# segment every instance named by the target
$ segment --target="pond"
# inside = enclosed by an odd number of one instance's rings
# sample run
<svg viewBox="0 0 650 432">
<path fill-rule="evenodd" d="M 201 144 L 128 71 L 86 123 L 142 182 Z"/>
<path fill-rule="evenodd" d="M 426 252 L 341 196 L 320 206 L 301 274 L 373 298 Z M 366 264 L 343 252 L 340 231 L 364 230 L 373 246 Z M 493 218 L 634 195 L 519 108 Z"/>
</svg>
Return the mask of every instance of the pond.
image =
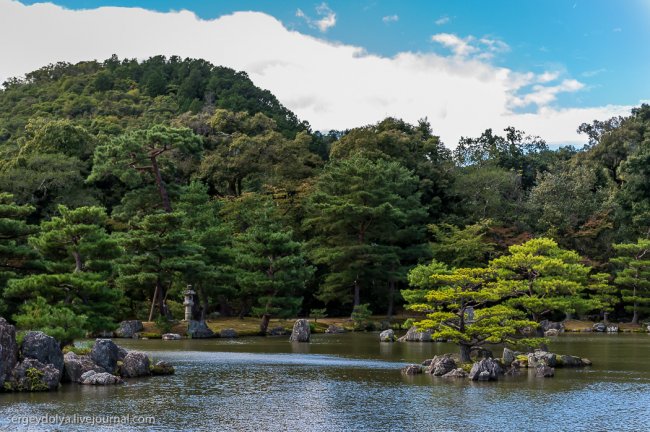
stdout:
<svg viewBox="0 0 650 432">
<path fill-rule="evenodd" d="M 557 369 L 555 378 L 541 379 L 533 376 L 507 377 L 497 382 L 482 383 L 425 376 L 406 377 L 400 374 L 400 367 L 446 352 L 456 352 L 453 345 L 442 343 L 378 343 L 378 333 L 353 333 L 338 335 L 313 335 L 311 344 L 292 344 L 284 337 L 168 341 L 152 340 L 118 340 L 122 346 L 147 352 L 156 360 L 166 360 L 177 366 L 175 376 L 130 380 L 125 386 L 101 387 L 65 385 L 56 393 L 0 394 L 0 430 L 43 430 L 242 431 L 529 431 L 551 430 L 566 431 L 632 431 L 647 430 L 650 419 L 650 337 L 644 334 L 563 334 L 549 345 L 550 351 L 590 358 L 595 365 L 585 369 Z M 116 417 L 130 424 L 103 424 L 108 417 Z M 39 420 L 75 422 L 61 425 L 35 424 Z M 31 416 L 30 426 L 20 424 L 27 418 L 17 419 L 11 416 Z"/>
</svg>

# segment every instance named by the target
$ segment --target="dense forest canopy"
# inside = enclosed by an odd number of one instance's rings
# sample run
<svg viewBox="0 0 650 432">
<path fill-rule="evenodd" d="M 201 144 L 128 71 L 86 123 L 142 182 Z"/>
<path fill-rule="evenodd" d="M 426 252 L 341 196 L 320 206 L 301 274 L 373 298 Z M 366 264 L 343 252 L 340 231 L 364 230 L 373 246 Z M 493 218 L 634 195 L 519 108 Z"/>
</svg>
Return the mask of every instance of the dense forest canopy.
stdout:
<svg viewBox="0 0 650 432">
<path fill-rule="evenodd" d="M 257 88 L 245 74 L 201 60 L 155 57 L 142 61 L 112 57 L 103 62 L 57 63 L 4 83 L 0 102 L 0 313 L 18 322 L 38 326 L 28 318 L 36 313 L 61 323 L 54 331 L 63 339 L 75 337 L 79 328 L 92 332 L 109 328 L 123 318 L 181 318 L 182 291 L 190 283 L 200 295 L 196 315 L 204 318 L 212 314 L 270 316 L 308 315 L 311 309 L 327 307 L 329 315 L 348 315 L 354 306 L 367 303 L 374 313 L 393 315 L 405 302 L 399 292 L 409 287 L 409 271 L 428 276 L 424 286 L 493 280 L 493 272 L 516 271 L 504 264 L 516 246 L 542 236 L 572 261 L 577 287 L 557 295 L 565 298 L 532 313 L 521 296 L 494 310 L 526 322 L 568 314 L 608 314 L 637 321 L 649 310 L 650 292 L 645 280 L 650 229 L 650 106 L 642 105 L 627 116 L 577 126 L 588 143 L 584 148 L 550 148 L 543 139 L 512 128 L 485 131 L 480 137 L 463 137 L 453 151 L 444 146 L 425 118 L 414 125 L 392 117 L 347 131 L 315 132 L 267 91 Z M 416 290 L 404 291 L 410 303 L 421 301 Z"/>
</svg>

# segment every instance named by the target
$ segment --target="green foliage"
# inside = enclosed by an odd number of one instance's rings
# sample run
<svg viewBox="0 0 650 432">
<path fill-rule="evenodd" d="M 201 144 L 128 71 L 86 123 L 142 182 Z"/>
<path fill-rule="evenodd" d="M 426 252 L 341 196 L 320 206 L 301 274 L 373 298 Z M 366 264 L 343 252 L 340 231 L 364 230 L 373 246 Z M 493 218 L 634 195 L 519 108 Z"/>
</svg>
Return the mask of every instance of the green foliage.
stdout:
<svg viewBox="0 0 650 432">
<path fill-rule="evenodd" d="M 18 328 L 22 329 L 37 330 L 55 338 L 62 346 L 70 344 L 77 338 L 82 338 L 85 334 L 85 328 L 87 328 L 87 317 L 84 315 L 78 315 L 67 307 L 60 303 L 55 305 L 51 304 L 43 297 L 38 297 L 25 303 L 20 309 L 19 313 L 13 317 L 17 324 Z"/>
<path fill-rule="evenodd" d="M 254 224 L 235 238 L 235 260 L 237 268 L 236 278 L 240 297 L 251 305 L 253 314 L 262 317 L 280 316 L 286 318 L 293 316 L 299 311 L 302 303 L 302 293 L 308 280 L 312 277 L 314 269 L 308 265 L 302 251 L 303 245 L 293 239 L 292 231 L 283 227 L 275 211 L 270 202 L 261 200 L 259 204 Z"/>
<path fill-rule="evenodd" d="M 106 233 L 107 216 L 103 208 L 96 207 L 82 207 L 72 210 L 64 206 L 58 206 L 59 215 L 41 224 L 40 232 L 30 237 L 30 244 L 44 257 L 45 272 L 10 281 L 4 296 L 10 299 L 31 300 L 41 296 L 51 304 L 63 304 L 76 314 L 86 316 L 85 329 L 92 332 L 103 330 L 111 330 L 115 325 L 115 304 L 121 299 L 121 292 L 113 287 L 108 279 L 112 273 L 112 262 L 120 253 L 117 242 Z"/>
<path fill-rule="evenodd" d="M 91 353 L 92 349 L 92 343 L 81 343 L 79 344 L 74 344 L 66 345 L 62 350 L 64 355 L 69 352 L 73 352 L 77 355 L 87 355 Z"/>
<path fill-rule="evenodd" d="M 615 284 L 620 288 L 620 292 L 625 309 L 633 314 L 632 321 L 635 324 L 639 322 L 639 312 L 650 312 L 650 240 L 646 239 L 638 239 L 636 243 L 626 243 L 616 244 L 613 246 L 617 256 L 610 260 L 617 267 L 616 276 L 614 280 Z"/>
<path fill-rule="evenodd" d="M 309 315 L 309 317 L 313 319 L 315 323 L 316 323 L 318 319 L 322 319 L 327 317 L 328 316 L 326 312 L 328 310 L 325 308 L 322 308 L 318 309 L 311 309 Z"/>
<path fill-rule="evenodd" d="M 364 329 L 369 324 L 369 320 L 372 315 L 372 312 L 369 307 L 368 303 L 363 304 L 355 305 L 352 312 L 351 317 L 354 323 L 355 329 Z"/>
<path fill-rule="evenodd" d="M 485 265 L 495 250 L 495 243 L 485 236 L 491 224 L 490 220 L 484 220 L 462 228 L 449 224 L 430 225 L 429 228 L 433 239 L 431 244 L 432 254 L 434 259 L 455 267 L 468 267 Z"/>
</svg>

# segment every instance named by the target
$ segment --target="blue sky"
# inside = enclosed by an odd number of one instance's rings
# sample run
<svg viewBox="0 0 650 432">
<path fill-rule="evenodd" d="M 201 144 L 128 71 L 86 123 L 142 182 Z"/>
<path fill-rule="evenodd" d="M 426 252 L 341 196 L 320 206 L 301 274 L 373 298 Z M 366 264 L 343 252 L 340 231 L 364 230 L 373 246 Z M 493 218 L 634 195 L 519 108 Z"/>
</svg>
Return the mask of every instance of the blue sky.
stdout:
<svg viewBox="0 0 650 432">
<path fill-rule="evenodd" d="M 586 139 L 575 132 L 579 124 L 630 113 L 630 109 L 650 99 L 650 0 L 501 0 L 497 1 L 395 0 L 264 1 L 260 0 L 220 1 L 54 0 L 53 4 L 27 0 L 0 0 L 0 40 L 12 40 L 10 44 L 0 44 L 0 82 L 57 61 L 104 60 L 112 55 L 142 59 L 158 54 L 197 58 L 247 72 L 255 84 L 274 93 L 282 103 L 318 130 L 343 129 L 375 123 L 390 115 L 413 123 L 425 116 L 446 144 L 453 148 L 461 136 L 477 136 L 488 127 L 497 130 L 513 126 L 546 139 L 552 145 L 583 145 Z"/>
<path fill-rule="evenodd" d="M 295 13 L 299 9 L 314 20 L 321 18 L 316 9 L 323 2 L 287 1 L 139 1 L 127 0 L 117 1 L 55 0 L 54 3 L 73 9 L 95 8 L 101 6 L 139 7 L 161 11 L 187 9 L 208 20 L 237 11 L 261 11 L 276 17 L 289 28 L 324 39 L 362 47 L 371 53 L 389 56 L 405 51 L 445 53 L 445 47 L 431 42 L 432 33 L 452 33 L 464 38 L 469 35 L 486 36 L 505 42 L 511 49 L 496 56 L 491 62 L 520 71 L 542 72 L 546 70 L 559 70 L 585 84 L 585 91 L 558 95 L 558 105 L 585 106 L 612 104 L 637 104 L 640 98 L 650 98 L 650 0 L 561 0 L 527 1 L 517 0 L 483 1 L 413 1 L 327 1 L 327 6 L 336 16 L 336 24 L 324 31 L 310 25 Z M 38 3 L 26 0 L 25 4 Z"/>
</svg>

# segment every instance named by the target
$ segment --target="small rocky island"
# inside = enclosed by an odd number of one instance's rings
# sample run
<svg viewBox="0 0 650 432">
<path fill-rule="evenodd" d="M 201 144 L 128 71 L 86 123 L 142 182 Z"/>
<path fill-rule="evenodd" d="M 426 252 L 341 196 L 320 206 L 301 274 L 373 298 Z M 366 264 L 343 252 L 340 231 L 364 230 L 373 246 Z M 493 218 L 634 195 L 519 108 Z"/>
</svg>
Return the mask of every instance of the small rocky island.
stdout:
<svg viewBox="0 0 650 432">
<path fill-rule="evenodd" d="M 58 389 L 61 383 L 75 383 L 87 385 L 111 385 L 124 383 L 124 378 L 132 378 L 156 375 L 169 375 L 174 373 L 174 367 L 163 361 L 153 364 L 145 353 L 125 350 L 109 339 L 97 339 L 88 352 L 80 354 L 70 351 L 64 355 L 56 339 L 41 332 L 32 331 L 25 334 L 20 345 L 16 340 L 15 326 L 9 324 L 4 318 L 0 318 L 0 389 L 4 391 L 30 392 L 35 391 L 52 391 Z"/>
<path fill-rule="evenodd" d="M 525 353 L 504 348 L 502 358 L 493 358 L 490 352 L 486 350 L 482 352 L 483 358 L 477 358 L 473 364 L 462 364 L 454 354 L 445 354 L 423 361 L 420 365 L 414 364 L 405 366 L 401 372 L 406 375 L 427 374 L 438 377 L 451 378 L 468 378 L 474 381 L 497 381 L 501 375 L 514 376 L 522 375 L 527 368 L 534 371 L 536 377 L 543 378 L 549 378 L 555 376 L 555 368 L 577 368 L 589 366 L 593 363 L 588 359 L 575 356 L 557 354 L 542 350 Z"/>
</svg>

